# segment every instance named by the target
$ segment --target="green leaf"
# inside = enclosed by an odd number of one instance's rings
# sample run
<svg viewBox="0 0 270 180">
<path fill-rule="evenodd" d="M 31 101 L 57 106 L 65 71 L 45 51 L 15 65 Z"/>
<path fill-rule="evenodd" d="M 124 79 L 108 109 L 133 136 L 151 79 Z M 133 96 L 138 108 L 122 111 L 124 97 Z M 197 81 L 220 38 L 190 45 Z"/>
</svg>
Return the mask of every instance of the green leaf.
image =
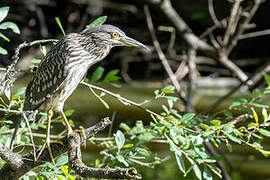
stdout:
<svg viewBox="0 0 270 180">
<path fill-rule="evenodd" d="M 161 89 L 162 92 L 166 94 L 170 94 L 174 93 L 175 87 L 171 85 L 167 85 L 169 86 L 165 86 L 165 87 Z"/>
<path fill-rule="evenodd" d="M 251 102 L 250 105 L 261 108 L 268 108 L 270 106 L 263 104 L 262 104 Z"/>
<path fill-rule="evenodd" d="M 91 77 L 91 82 L 96 82 L 101 79 L 102 76 L 105 70 L 103 67 L 99 66 L 99 68 L 98 66 L 92 74 Z"/>
<path fill-rule="evenodd" d="M 259 91 L 255 89 L 255 90 L 252 91 L 252 97 L 256 99 L 257 98 L 261 97 L 262 95 L 261 91 Z"/>
<path fill-rule="evenodd" d="M 30 60 L 32 61 L 31 62 L 34 64 L 38 64 L 42 61 L 39 59 L 34 58 Z"/>
<path fill-rule="evenodd" d="M 134 144 L 126 144 L 121 148 L 130 148 L 134 146 Z"/>
<path fill-rule="evenodd" d="M 241 98 L 236 100 L 229 106 L 232 107 L 233 107 L 241 105 L 248 102 L 248 100 L 243 98 Z"/>
<path fill-rule="evenodd" d="M 68 156 L 64 154 L 65 155 L 61 155 L 58 159 L 57 157 L 56 164 L 56 166 L 59 167 L 65 165 L 67 162 L 68 164 Z"/>
<path fill-rule="evenodd" d="M 258 132 L 267 137 L 270 137 L 270 131 L 263 129 L 258 129 Z"/>
<path fill-rule="evenodd" d="M 122 163 L 127 167 L 129 166 L 129 165 L 123 156 L 118 154 L 116 157 L 118 161 Z"/>
<path fill-rule="evenodd" d="M 224 133 L 230 140 L 238 143 L 241 144 L 241 141 L 236 137 L 230 134 L 226 133 Z"/>
<path fill-rule="evenodd" d="M 45 57 L 47 53 L 46 47 L 42 45 L 39 46 L 40 50 Z"/>
<path fill-rule="evenodd" d="M 192 13 L 191 18 L 193 20 L 200 20 L 206 17 L 206 13 L 204 12 L 194 12 L 196 13 Z"/>
<path fill-rule="evenodd" d="M 87 25 L 85 30 L 88 30 L 94 27 L 101 25 L 106 21 L 107 17 L 108 16 L 102 16 L 96 19 L 88 25 Z"/>
<path fill-rule="evenodd" d="M 118 74 L 119 70 L 117 69 L 113 70 L 112 70 L 108 73 L 107 74 L 103 80 L 102 82 L 107 83 L 119 80 L 120 79 L 122 79 L 120 77 L 115 74 Z"/>
<path fill-rule="evenodd" d="M 9 7 L 7 6 L 3 7 L 1 7 L 0 10 L 0 22 L 2 22 L 6 17 L 8 13 L 9 9 Z"/>
<path fill-rule="evenodd" d="M 72 175 L 68 175 L 68 180 L 75 180 L 75 179 Z"/>
<path fill-rule="evenodd" d="M 66 177 L 62 175 L 57 175 L 55 176 L 57 180 L 66 180 Z M 36 178 L 35 180 L 39 180 L 39 177 L 38 179 Z"/>
<path fill-rule="evenodd" d="M 198 166 L 191 158 L 187 157 L 188 160 L 191 164 L 193 168 L 193 170 L 197 178 L 200 180 L 202 179 L 202 175 L 200 170 Z"/>
<path fill-rule="evenodd" d="M 194 113 L 186 113 L 188 114 L 184 114 L 180 120 L 182 122 L 188 121 L 192 119 L 195 115 Z"/>
<path fill-rule="evenodd" d="M 61 167 L 62 173 L 66 176 L 68 176 L 68 166 L 66 165 Z"/>
<path fill-rule="evenodd" d="M 253 114 L 256 124 L 260 123 L 259 122 L 258 116 L 255 110 L 253 110 L 255 109 L 251 107 L 251 109 L 253 112 Z"/>
<path fill-rule="evenodd" d="M 110 108 L 107 102 L 101 98 L 99 98 L 99 99 L 106 108 L 109 109 Z"/>
<path fill-rule="evenodd" d="M 264 122 L 265 124 L 268 120 L 268 114 L 266 109 L 264 108 L 263 107 L 262 114 L 264 118 Z"/>
<path fill-rule="evenodd" d="M 181 152 L 177 150 L 177 151 L 174 152 L 178 166 L 180 170 L 182 173 L 186 173 L 185 166 L 182 154 Z"/>
<path fill-rule="evenodd" d="M 268 157 L 270 155 L 270 151 L 266 151 L 266 150 L 259 149 L 260 152 L 266 157 Z"/>
<path fill-rule="evenodd" d="M 126 123 L 120 123 L 120 126 L 119 127 L 123 129 L 127 132 L 131 129 L 130 128 Z"/>
<path fill-rule="evenodd" d="M 5 55 L 9 54 L 8 53 L 7 50 L 3 48 L 0 46 L 0 54 Z"/>
<path fill-rule="evenodd" d="M 19 96 L 23 94 L 25 92 L 26 88 L 27 87 L 20 87 L 22 88 L 18 88 L 15 93 L 15 95 Z"/>
<path fill-rule="evenodd" d="M 207 166 L 204 166 L 203 177 L 204 180 L 212 180 L 213 178 L 212 174 L 210 170 Z"/>
<path fill-rule="evenodd" d="M 66 35 L 61 23 L 59 17 L 55 17 L 55 20 L 57 24 L 61 30 L 63 35 L 65 36 Z"/>
<path fill-rule="evenodd" d="M 269 74 L 265 74 L 264 77 L 266 82 L 269 87 L 270 87 L 270 75 Z"/>
<path fill-rule="evenodd" d="M 217 127 L 219 127 L 221 125 L 221 121 L 217 120 L 212 120 L 211 123 L 212 124 Z"/>
<path fill-rule="evenodd" d="M 19 34 L 20 34 L 20 31 L 18 27 L 15 23 L 11 22 L 5 22 L 0 24 L 0 29 L 11 29 L 14 33 Z"/>
<path fill-rule="evenodd" d="M 74 113 L 74 109 L 70 109 L 68 110 L 67 110 L 64 112 L 65 116 L 70 116 Z"/>
<path fill-rule="evenodd" d="M 125 142 L 125 137 L 123 133 L 122 133 L 119 129 L 115 135 L 115 141 L 117 145 L 118 149 L 121 149 Z"/>
<path fill-rule="evenodd" d="M 151 133 L 149 132 L 143 132 L 145 133 L 141 133 L 138 137 L 138 139 L 142 142 L 147 142 L 153 139 L 154 138 L 156 137 Z"/>
<path fill-rule="evenodd" d="M 10 42 L 10 39 L 4 35 L 5 34 L 0 33 L 0 38 L 4 39 L 5 41 Z"/>
<path fill-rule="evenodd" d="M 229 118 L 232 118 L 233 116 L 233 115 L 230 111 L 226 110 L 225 109 L 224 114 L 225 116 Z"/>
</svg>

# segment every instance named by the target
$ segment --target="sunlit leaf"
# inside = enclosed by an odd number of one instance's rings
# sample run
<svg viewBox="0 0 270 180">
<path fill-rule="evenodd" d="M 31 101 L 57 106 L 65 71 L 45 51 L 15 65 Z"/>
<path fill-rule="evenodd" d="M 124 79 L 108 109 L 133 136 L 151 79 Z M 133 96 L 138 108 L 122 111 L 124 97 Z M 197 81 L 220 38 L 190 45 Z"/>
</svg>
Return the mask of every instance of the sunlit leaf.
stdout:
<svg viewBox="0 0 270 180">
<path fill-rule="evenodd" d="M 101 79 L 102 76 L 105 70 L 103 67 L 99 66 L 99 68 L 98 66 L 92 74 L 91 77 L 91 82 L 96 82 Z"/>
<path fill-rule="evenodd" d="M 0 46 L 0 54 L 5 55 L 9 54 L 8 53 L 7 50 L 3 48 Z"/>
<path fill-rule="evenodd" d="M 68 166 L 66 165 L 61 167 L 62 173 L 66 176 L 68 176 Z"/>
<path fill-rule="evenodd" d="M 270 87 L 270 75 L 269 74 L 265 74 L 264 77 L 265 80 L 268 86 Z"/>
<path fill-rule="evenodd" d="M 253 112 L 253 116 L 255 120 L 256 124 L 260 123 L 259 122 L 258 116 L 255 110 L 253 110 L 255 109 L 251 107 L 251 109 Z"/>
<path fill-rule="evenodd" d="M 39 59 L 34 58 L 30 60 L 32 61 L 31 62 L 34 64 L 38 64 L 42 61 Z"/>
<path fill-rule="evenodd" d="M 177 163 L 179 168 L 182 173 L 186 173 L 185 166 L 182 154 L 180 151 L 176 151 L 174 152 L 176 159 Z"/>
<path fill-rule="evenodd" d="M 101 99 L 99 99 L 106 108 L 109 109 L 110 107 L 106 101 L 100 98 Z"/>
<path fill-rule="evenodd" d="M 166 94 L 170 94 L 174 93 L 175 87 L 171 85 L 167 85 L 169 86 L 165 86 L 165 87 L 161 89 L 162 92 Z"/>
<path fill-rule="evenodd" d="M 121 149 L 125 142 L 125 137 L 123 133 L 122 133 L 119 129 L 115 135 L 115 141 L 118 148 L 119 149 Z"/>
<path fill-rule="evenodd" d="M 20 87 L 22 88 L 18 88 L 15 92 L 15 95 L 19 96 L 23 94 L 25 92 L 26 88 L 27 87 Z"/>
<path fill-rule="evenodd" d="M 57 24 L 61 30 L 63 35 L 65 36 L 66 35 L 61 23 L 60 19 L 58 18 L 60 17 L 55 17 L 55 20 Z"/>
<path fill-rule="evenodd" d="M 57 180 L 66 180 L 66 177 L 62 175 L 57 175 L 55 176 Z M 40 180 L 36 178 L 35 180 Z"/>
<path fill-rule="evenodd" d="M 230 106 L 231 107 L 233 107 L 241 105 L 248 102 L 248 100 L 243 98 L 239 98 L 241 99 L 238 99 L 233 102 L 232 103 Z"/>
<path fill-rule="evenodd" d="M 230 140 L 238 143 L 241 144 L 241 141 L 236 137 L 230 134 L 226 133 L 224 133 Z"/>
<path fill-rule="evenodd" d="M 264 118 L 264 122 L 265 124 L 268 120 L 268 114 L 266 109 L 264 108 L 263 107 L 262 114 Z"/>
<path fill-rule="evenodd" d="M 101 25 L 106 21 L 107 17 L 108 16 L 102 16 L 96 19 L 88 25 L 86 26 L 86 30 L 88 30 L 94 27 Z"/>
<path fill-rule="evenodd" d="M 42 45 L 39 46 L 40 50 L 45 57 L 47 53 L 46 47 Z"/>
<path fill-rule="evenodd" d="M 121 123 L 119 127 L 123 129 L 128 132 L 130 129 L 130 127 L 125 123 Z"/>
<path fill-rule="evenodd" d="M 19 34 L 20 34 L 20 31 L 18 27 L 15 23 L 11 22 L 5 22 L 0 24 L 0 29 L 11 29 L 14 33 Z"/>
<path fill-rule="evenodd" d="M 62 155 L 58 158 L 57 159 L 55 163 L 56 165 L 57 166 L 59 167 L 64 165 L 67 163 L 68 163 L 68 156 L 66 155 Z"/>
<path fill-rule="evenodd" d="M 116 157 L 118 161 L 122 163 L 127 167 L 129 167 L 129 165 L 125 159 L 122 155 L 117 155 Z"/>
<path fill-rule="evenodd" d="M 270 131 L 263 129 L 258 129 L 258 132 L 264 136 L 269 137 L 270 137 Z"/>
<path fill-rule="evenodd" d="M 9 9 L 9 7 L 5 6 L 6 7 L 1 7 L 0 10 L 0 22 L 2 22 L 6 17 L 8 13 Z"/>
<path fill-rule="evenodd" d="M 263 150 L 259 150 L 265 157 L 269 157 L 270 153 L 270 151 Z"/>
<path fill-rule="evenodd" d="M 197 178 L 200 180 L 202 179 L 202 175 L 200 170 L 198 166 L 191 158 L 187 157 L 188 161 L 191 163 L 192 167 L 193 170 Z"/>
<path fill-rule="evenodd" d="M 116 70 L 112 70 L 108 73 L 107 74 L 103 80 L 102 82 L 107 83 L 119 80 L 120 79 L 122 79 L 118 76 L 117 75 L 119 71 L 118 69 L 114 69 Z"/>
<path fill-rule="evenodd" d="M 182 122 L 188 121 L 192 119 L 195 115 L 194 113 L 186 113 L 188 114 L 184 114 L 180 120 Z"/>
<path fill-rule="evenodd" d="M 217 120 L 212 120 L 211 123 L 212 124 L 217 127 L 219 127 L 221 125 L 221 121 Z"/>
<path fill-rule="evenodd" d="M 2 33 L 0 33 L 0 38 L 4 39 L 5 41 L 10 42 L 10 39 L 7 37 Z"/>
<path fill-rule="evenodd" d="M 251 102 L 250 105 L 261 108 L 268 108 L 269 106 L 264 104 L 254 103 L 256 102 Z"/>
</svg>

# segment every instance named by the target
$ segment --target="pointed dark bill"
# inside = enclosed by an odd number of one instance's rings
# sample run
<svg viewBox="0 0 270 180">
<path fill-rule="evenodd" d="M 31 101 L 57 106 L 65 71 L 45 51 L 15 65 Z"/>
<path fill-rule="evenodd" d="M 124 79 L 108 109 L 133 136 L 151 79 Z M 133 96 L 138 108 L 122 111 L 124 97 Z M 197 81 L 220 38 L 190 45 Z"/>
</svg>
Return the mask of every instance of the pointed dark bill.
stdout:
<svg viewBox="0 0 270 180">
<path fill-rule="evenodd" d="M 143 44 L 136 40 L 126 36 L 125 37 L 121 37 L 120 40 L 120 41 L 126 45 L 126 46 L 133 47 L 143 48 L 147 50 L 149 50 L 149 48 Z"/>
</svg>

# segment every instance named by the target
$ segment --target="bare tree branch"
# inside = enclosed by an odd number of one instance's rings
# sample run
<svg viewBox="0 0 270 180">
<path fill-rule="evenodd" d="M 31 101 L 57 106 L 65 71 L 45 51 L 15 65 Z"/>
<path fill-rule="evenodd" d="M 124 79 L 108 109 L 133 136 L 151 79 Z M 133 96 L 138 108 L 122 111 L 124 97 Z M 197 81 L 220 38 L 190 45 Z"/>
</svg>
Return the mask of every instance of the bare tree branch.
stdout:
<svg viewBox="0 0 270 180">
<path fill-rule="evenodd" d="M 47 149 L 43 151 L 38 161 L 34 161 L 34 154 L 35 153 L 31 152 L 24 156 L 20 157 L 11 152 L 8 148 L 4 147 L 0 142 L 0 157 L 8 162 L 0 170 L 0 177 L 4 180 L 10 180 L 17 179 L 32 169 L 47 162 L 50 162 L 50 158 L 49 153 Z M 140 176 L 137 171 L 132 168 L 123 168 L 121 169 L 105 169 L 94 169 L 91 177 L 98 177 L 93 173 L 101 173 L 99 177 L 102 178 L 102 173 L 104 174 L 104 178 L 114 178 L 118 174 L 117 178 L 139 178 Z M 59 140 L 63 144 L 57 143 L 51 144 L 52 154 L 56 157 L 68 151 L 73 152 L 74 148 L 69 145 L 75 146 L 73 139 L 73 137 L 80 137 L 75 133 L 67 138 L 63 138 Z M 91 127 L 83 131 L 87 140 L 92 137 L 112 123 L 108 118 L 104 118 L 102 121 Z M 91 168 L 84 166 L 83 165 L 87 173 Z M 76 144 L 76 147 L 80 146 L 82 144 Z M 71 163 L 75 159 L 70 159 Z M 81 143 L 81 141 L 77 141 L 75 142 Z M 39 154 L 38 150 L 35 154 Z M 72 167 L 77 168 L 73 164 Z M 88 178 L 91 175 L 89 174 Z"/>
<path fill-rule="evenodd" d="M 125 178 L 142 179 L 141 175 L 137 173 L 136 169 L 132 168 L 114 168 L 116 169 L 110 168 L 95 168 L 87 167 L 82 161 L 81 156 L 82 158 L 81 151 L 81 146 L 80 148 L 81 143 L 81 139 L 79 134 L 74 133 L 69 137 L 69 141 L 68 141 L 70 149 L 68 152 L 69 158 L 69 164 L 72 169 L 78 174 L 82 177 L 91 177 L 100 179 L 100 178 L 104 179 L 111 178 L 117 178 L 117 179 L 121 178 Z"/>
<path fill-rule="evenodd" d="M 160 59 L 169 77 L 172 82 L 172 83 L 175 87 L 180 96 L 182 101 L 184 102 L 186 101 L 184 97 L 185 97 L 185 95 L 181 88 L 181 87 L 174 74 L 174 73 L 171 68 L 169 64 L 167 59 L 162 50 L 155 34 L 155 33 L 152 21 L 151 16 L 149 9 L 147 5 L 145 5 L 144 8 L 146 16 L 148 27 L 153 40 L 153 43 Z"/>
</svg>

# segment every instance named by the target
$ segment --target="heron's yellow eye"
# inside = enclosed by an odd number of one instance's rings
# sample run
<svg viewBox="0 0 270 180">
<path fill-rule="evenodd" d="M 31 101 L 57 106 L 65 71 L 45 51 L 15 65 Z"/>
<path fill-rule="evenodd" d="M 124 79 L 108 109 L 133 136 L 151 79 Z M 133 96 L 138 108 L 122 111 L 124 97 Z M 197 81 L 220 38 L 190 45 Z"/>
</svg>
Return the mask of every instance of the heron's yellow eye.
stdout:
<svg viewBox="0 0 270 180">
<path fill-rule="evenodd" d="M 113 32 L 112 35 L 114 38 L 119 38 L 119 34 L 115 32 Z"/>
</svg>

